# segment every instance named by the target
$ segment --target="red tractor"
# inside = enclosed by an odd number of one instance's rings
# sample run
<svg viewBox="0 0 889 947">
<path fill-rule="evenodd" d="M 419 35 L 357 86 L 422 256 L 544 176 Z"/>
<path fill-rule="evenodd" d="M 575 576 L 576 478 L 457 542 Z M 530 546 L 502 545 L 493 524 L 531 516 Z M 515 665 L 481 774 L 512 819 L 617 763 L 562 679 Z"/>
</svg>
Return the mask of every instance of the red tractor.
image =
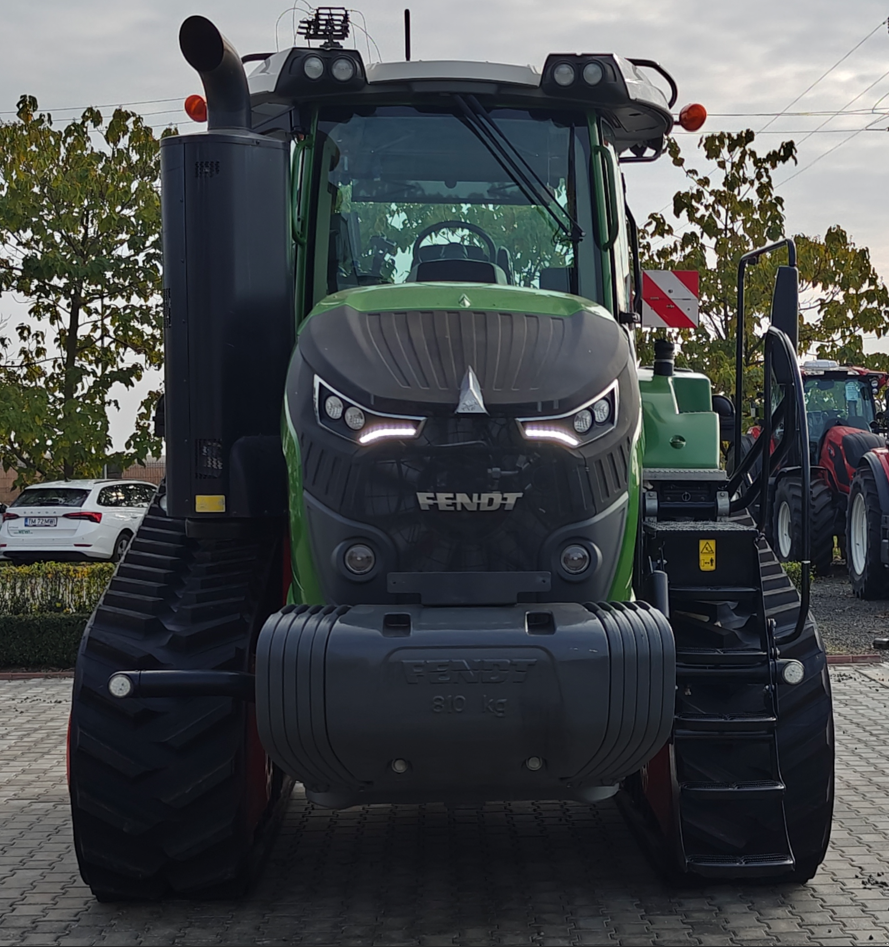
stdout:
<svg viewBox="0 0 889 947">
<path fill-rule="evenodd" d="M 812 473 L 811 516 L 811 559 L 816 572 L 824 575 L 831 566 L 835 536 L 845 553 L 852 587 L 857 596 L 869 599 L 889 596 L 889 451 L 887 447 L 884 405 L 889 374 L 856 367 L 844 367 L 831 360 L 815 360 L 802 365 Z M 800 559 L 801 485 L 796 467 L 787 466 L 773 479 L 772 538 L 776 554 L 783 561 Z"/>
</svg>

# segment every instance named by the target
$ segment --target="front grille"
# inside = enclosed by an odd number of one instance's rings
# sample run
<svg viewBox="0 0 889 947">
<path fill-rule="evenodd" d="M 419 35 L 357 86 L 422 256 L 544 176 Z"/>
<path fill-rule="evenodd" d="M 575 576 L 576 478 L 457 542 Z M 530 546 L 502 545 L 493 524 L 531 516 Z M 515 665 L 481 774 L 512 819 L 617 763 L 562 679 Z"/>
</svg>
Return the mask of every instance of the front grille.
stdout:
<svg viewBox="0 0 889 947">
<path fill-rule="evenodd" d="M 630 443 L 627 437 L 603 454 L 599 445 L 590 445 L 590 458 L 549 445 L 540 447 L 522 438 L 513 420 L 479 417 L 429 418 L 420 439 L 377 447 L 346 456 L 303 435 L 300 440 L 306 489 L 321 502 L 346 518 L 374 526 L 392 539 L 399 553 L 400 568 L 410 571 L 532 571 L 539 568 L 537 557 L 542 544 L 555 528 L 589 519 L 612 503 L 627 489 Z M 437 508 L 437 500 L 422 510 L 418 495 L 473 498 L 520 493 L 512 509 L 445 510 Z"/>
</svg>

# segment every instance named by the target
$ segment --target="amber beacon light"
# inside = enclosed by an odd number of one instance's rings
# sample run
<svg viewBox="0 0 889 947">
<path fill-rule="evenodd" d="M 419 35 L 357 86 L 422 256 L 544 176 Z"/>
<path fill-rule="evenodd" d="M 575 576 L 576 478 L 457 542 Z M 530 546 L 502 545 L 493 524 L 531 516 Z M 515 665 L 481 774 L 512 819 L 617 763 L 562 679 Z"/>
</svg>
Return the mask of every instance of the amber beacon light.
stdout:
<svg viewBox="0 0 889 947">
<path fill-rule="evenodd" d="M 203 96 L 196 94 L 192 94 L 187 97 L 184 104 L 184 108 L 188 116 L 193 120 L 197 122 L 207 122 L 207 103 Z"/>
<path fill-rule="evenodd" d="M 681 110 L 679 116 L 679 125 L 687 131 L 693 132 L 699 130 L 703 125 L 707 117 L 707 112 L 704 106 L 697 103 L 684 106 Z"/>
</svg>

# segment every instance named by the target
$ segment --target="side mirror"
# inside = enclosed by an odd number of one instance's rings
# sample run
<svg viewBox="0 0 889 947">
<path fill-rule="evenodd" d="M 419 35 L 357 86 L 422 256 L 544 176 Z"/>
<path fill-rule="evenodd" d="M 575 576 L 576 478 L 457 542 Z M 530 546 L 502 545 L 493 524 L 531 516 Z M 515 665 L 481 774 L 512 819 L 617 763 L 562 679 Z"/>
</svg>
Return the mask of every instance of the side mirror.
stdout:
<svg viewBox="0 0 889 947">
<path fill-rule="evenodd" d="M 772 301 L 770 322 L 777 328 L 784 332 L 789 338 L 794 351 L 799 351 L 799 302 L 798 271 L 796 267 L 788 266 L 778 267 Z"/>
</svg>

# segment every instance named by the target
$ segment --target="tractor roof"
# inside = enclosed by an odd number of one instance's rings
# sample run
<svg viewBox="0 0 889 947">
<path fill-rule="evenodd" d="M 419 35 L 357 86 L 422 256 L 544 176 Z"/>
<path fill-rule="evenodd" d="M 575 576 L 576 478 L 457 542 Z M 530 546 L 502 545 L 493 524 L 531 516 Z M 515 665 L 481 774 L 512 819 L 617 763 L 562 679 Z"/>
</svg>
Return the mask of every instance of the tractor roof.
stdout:
<svg viewBox="0 0 889 947">
<path fill-rule="evenodd" d="M 658 64 L 649 61 L 624 59 L 613 54 L 550 54 L 541 68 L 497 63 L 452 61 L 413 61 L 365 64 L 356 49 L 297 47 L 264 57 L 248 78 L 255 130 L 271 132 L 294 107 L 322 103 L 340 105 L 405 104 L 419 100 L 428 105 L 455 94 L 474 95 L 486 106 L 596 109 L 612 127 L 617 151 L 631 149 L 639 157 L 649 148 L 659 153 L 664 136 L 673 128 L 672 108 L 676 98 L 675 82 Z M 669 98 L 650 78 L 649 69 L 659 73 L 671 87 Z"/>
<path fill-rule="evenodd" d="M 800 366 L 802 375 L 806 377 L 824 377 L 840 379 L 859 376 L 877 378 L 881 386 L 887 383 L 889 376 L 886 372 L 857 366 L 841 366 L 837 361 L 826 359 L 816 359 L 805 362 Z"/>
</svg>

